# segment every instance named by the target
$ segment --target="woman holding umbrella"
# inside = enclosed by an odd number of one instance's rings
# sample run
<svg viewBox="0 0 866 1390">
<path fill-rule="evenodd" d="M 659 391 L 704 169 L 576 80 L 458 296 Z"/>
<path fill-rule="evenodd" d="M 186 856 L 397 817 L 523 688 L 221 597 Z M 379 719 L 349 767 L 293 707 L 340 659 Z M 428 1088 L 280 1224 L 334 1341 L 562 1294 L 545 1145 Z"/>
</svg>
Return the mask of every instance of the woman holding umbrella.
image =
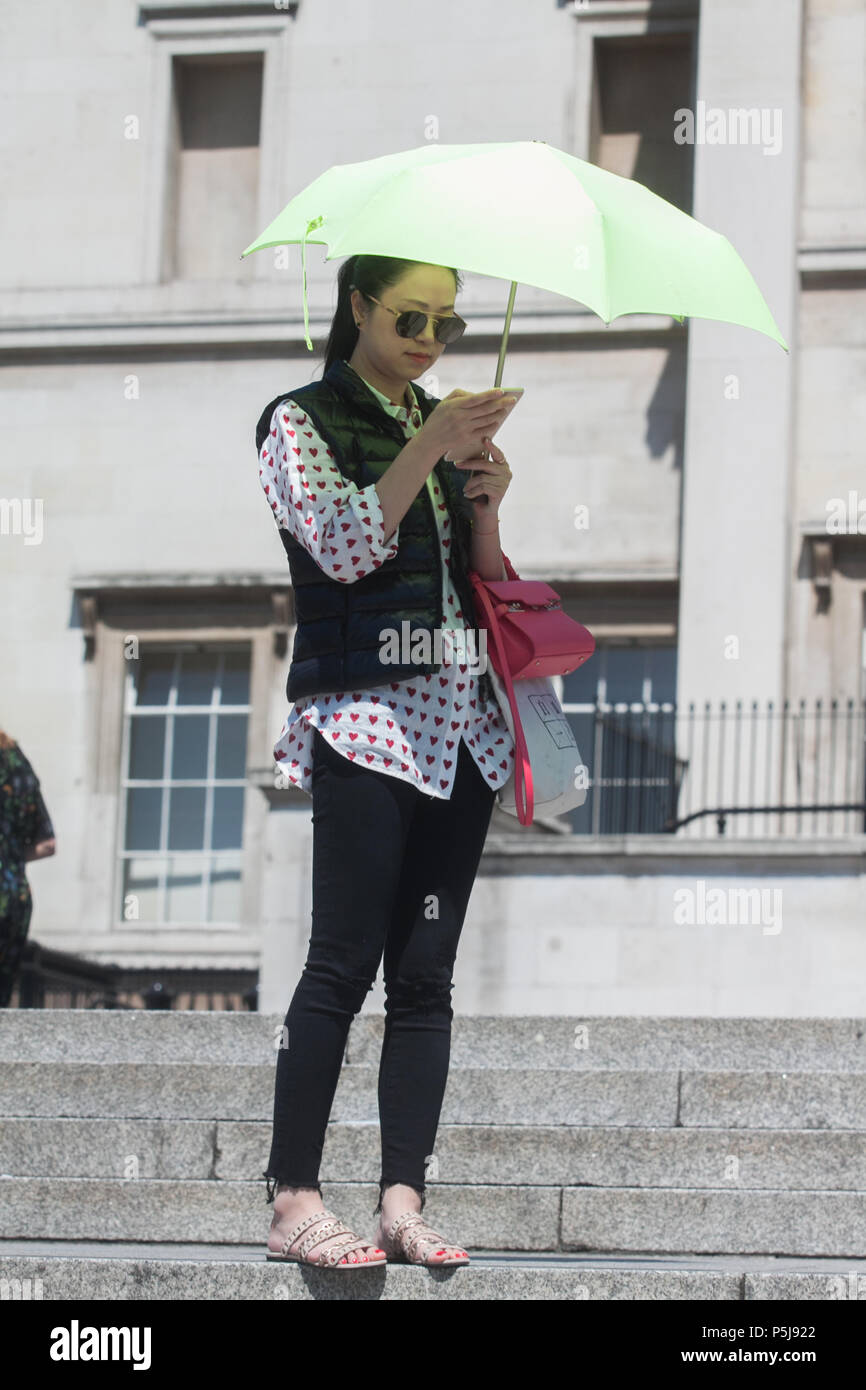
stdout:
<svg viewBox="0 0 866 1390">
<path fill-rule="evenodd" d="M 497 514 L 512 474 L 491 438 L 515 402 L 498 389 L 474 394 L 457 389 L 441 401 L 412 384 L 466 328 L 453 307 L 460 276 L 447 266 L 356 254 L 340 267 L 338 301 L 327 346 L 323 378 L 267 405 L 257 431 L 260 480 L 288 555 L 298 624 L 286 692 L 294 702 L 274 751 L 290 783 L 312 795 L 313 844 L 312 925 L 306 964 L 288 1009 L 276 1069 L 273 1138 L 266 1176 L 274 1210 L 267 1257 L 343 1269 L 394 1261 L 433 1265 L 468 1264 L 467 1252 L 432 1229 L 421 1216 L 449 1065 L 454 961 L 496 794 L 512 773 L 514 748 L 487 675 L 466 655 L 476 620 L 468 568 L 488 579 L 504 578 Z M 318 1168 L 351 1023 L 383 962 L 386 1021 L 377 1077 L 382 1157 L 375 1240 L 364 1240 L 323 1207 Z M 385 636 L 408 629 L 414 646 L 386 649 Z"/>
<path fill-rule="evenodd" d="M 331 257 L 352 254 L 341 270 L 324 378 L 270 403 L 258 424 L 259 475 L 289 558 L 298 625 L 287 689 L 293 707 L 274 752 L 290 780 L 314 799 L 313 927 L 306 966 L 287 1015 L 277 1067 L 273 1143 L 266 1177 L 277 1186 L 270 1255 L 345 1268 L 387 1255 L 430 1264 L 465 1262 L 466 1255 L 423 1224 L 425 1158 L 431 1155 L 449 1062 L 451 969 L 495 794 L 511 772 L 515 753 L 487 675 L 438 657 L 382 664 L 379 634 L 406 624 L 427 633 L 457 626 L 475 610 L 466 571 L 504 580 L 496 519 L 511 475 L 502 453 L 489 442 L 506 409 L 495 393 L 454 392 L 439 402 L 411 384 L 464 329 L 452 306 L 459 279 L 451 263 L 511 282 L 496 376 L 500 379 L 518 282 L 576 299 L 608 322 L 630 313 L 686 315 L 748 325 L 786 345 L 752 276 L 727 239 L 641 186 L 538 140 L 446 145 L 436 142 L 352 164 L 334 165 L 295 195 L 243 254 L 293 243 L 302 245 L 305 339 L 309 350 L 305 259 L 307 243 L 324 243 Z M 321 1209 L 317 1167 L 348 1028 L 374 978 L 383 949 L 387 1015 L 379 1072 L 382 1167 L 377 1248 L 363 1243 Z M 517 187 L 522 195 L 502 218 L 502 191 Z M 360 254 L 375 244 L 387 249 L 390 258 Z"/>
</svg>

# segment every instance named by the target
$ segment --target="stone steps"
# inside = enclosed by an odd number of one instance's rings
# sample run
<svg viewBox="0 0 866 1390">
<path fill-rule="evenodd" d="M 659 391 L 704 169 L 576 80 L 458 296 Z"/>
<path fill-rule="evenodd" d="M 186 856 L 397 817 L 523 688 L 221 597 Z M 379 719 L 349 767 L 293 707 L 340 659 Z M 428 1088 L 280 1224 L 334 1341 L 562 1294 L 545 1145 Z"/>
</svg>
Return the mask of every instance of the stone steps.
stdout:
<svg viewBox="0 0 866 1390">
<path fill-rule="evenodd" d="M 866 1144 L 861 1130 L 747 1129 L 708 1127 L 480 1125 L 440 1124 L 435 1157 L 439 1183 L 537 1184 L 606 1187 L 744 1187 L 866 1191 Z M 0 1175 L 29 1177 L 38 1153 L 39 1176 L 55 1178 L 120 1178 L 129 1173 L 128 1159 L 133 1156 L 138 1179 L 179 1179 L 258 1180 L 270 1140 L 270 1121 L 17 1117 L 0 1122 Z M 378 1121 L 331 1122 L 326 1135 L 321 1171 L 323 1181 L 346 1182 L 375 1169 L 380 1154 Z M 739 1177 L 735 1180 L 728 1160 L 732 1154 L 738 1159 Z"/>
<path fill-rule="evenodd" d="M 441 1231 L 458 1230 L 466 1247 L 524 1251 L 652 1251 L 658 1253 L 763 1253 L 860 1258 L 866 1253 L 866 1196 L 862 1192 L 768 1189 L 583 1187 L 438 1183 L 432 1186 L 426 1214 Z M 254 1243 L 258 1236 L 264 1246 L 270 1212 L 264 1201 L 264 1184 L 207 1180 L 50 1179 L 37 1177 L 0 1177 L 0 1234 L 4 1238 L 46 1239 L 60 1231 L 66 1239 Z M 353 1228 L 373 1231 L 377 1189 L 373 1182 L 322 1183 L 325 1200 Z"/>
<path fill-rule="evenodd" d="M 856 1127 L 866 1114 L 866 1071 L 805 1071 L 780 1074 L 770 1071 L 564 1070 L 452 1067 L 441 1114 L 441 1123 L 497 1125 L 589 1125 L 593 1124 L 832 1129 Z M 225 1120 L 265 1120 L 273 1111 L 273 1064 L 238 1064 L 190 1062 L 89 1062 L 63 1061 L 3 1061 L 0 1076 L 0 1115 L 146 1118 L 158 1114 L 167 1119 L 205 1119 L 217 1113 Z M 377 1116 L 377 1067 L 347 1064 L 342 1069 L 332 1109 L 332 1121 L 371 1121 Z"/>
<path fill-rule="evenodd" d="M 678 1070 L 866 1071 L 866 1020 L 838 1018 L 583 1017 L 455 1016 L 452 1032 L 451 1067 L 500 1068 Z M 272 1060 L 284 1019 L 281 1015 L 168 1011 L 53 1010 L 0 1010 L 0 1061 L 50 1060 L 160 1062 L 255 1063 Z M 345 1061 L 377 1066 L 384 1024 L 382 1014 L 362 1013 L 352 1022 Z"/>
<path fill-rule="evenodd" d="M 281 1298 L 329 1297 L 592 1298 L 845 1298 L 866 1292 L 866 1027 L 853 1019 L 454 1018 L 451 1070 L 434 1154 L 429 1161 L 427 1216 L 438 1230 L 457 1233 L 474 1257 L 468 1269 L 363 1271 L 360 1285 L 331 1287 L 342 1275 L 264 1261 L 270 1213 L 261 1172 L 268 1158 L 275 1063 L 282 1021 L 278 1016 L 126 1011 L 6 1010 L 0 1018 L 0 1279 L 61 1278 L 82 1297 Z M 377 1084 L 383 1017 L 362 1013 L 352 1025 L 325 1145 L 321 1175 L 325 1200 L 350 1226 L 373 1235 L 379 1159 Z"/>
<path fill-rule="evenodd" d="M 840 1261 L 693 1256 L 665 1257 L 651 1254 L 603 1256 L 501 1254 L 474 1250 L 470 1266 L 438 1271 L 389 1265 L 384 1269 L 336 1273 L 261 1260 L 260 1247 L 137 1246 L 130 1243 L 74 1245 L 70 1242 L 54 1242 L 46 1249 L 38 1242 L 26 1242 L 36 1253 L 25 1252 L 22 1242 L 0 1241 L 0 1286 L 1 1296 L 73 1303 L 88 1300 L 228 1300 L 234 1301 L 291 1300 L 466 1300 L 743 1301 L 862 1299 L 866 1284 L 866 1265 Z"/>
</svg>

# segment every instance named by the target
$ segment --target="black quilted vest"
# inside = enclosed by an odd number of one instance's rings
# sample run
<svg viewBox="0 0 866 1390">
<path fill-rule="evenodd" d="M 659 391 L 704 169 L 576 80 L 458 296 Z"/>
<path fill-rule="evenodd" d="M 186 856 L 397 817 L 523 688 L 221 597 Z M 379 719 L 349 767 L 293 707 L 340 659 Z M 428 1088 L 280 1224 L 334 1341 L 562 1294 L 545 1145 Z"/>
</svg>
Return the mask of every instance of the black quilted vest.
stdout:
<svg viewBox="0 0 866 1390">
<path fill-rule="evenodd" d="M 442 662 L 398 664 L 380 662 L 381 630 L 392 629 L 402 635 L 402 621 L 409 621 L 409 646 L 415 629 L 425 629 L 432 633 L 443 624 L 442 549 L 427 485 L 422 486 L 399 525 L 398 553 L 359 579 L 344 583 L 327 575 L 294 537 L 281 527 L 278 532 L 287 553 L 294 595 L 297 625 L 286 689 L 290 702 L 328 693 L 363 691 L 440 670 Z M 400 423 L 387 413 L 357 373 L 342 359 L 335 360 L 322 379 L 275 398 L 265 407 L 256 429 L 257 454 L 269 433 L 275 407 L 290 397 L 307 413 L 312 427 L 331 450 L 340 472 L 360 490 L 378 481 L 408 441 Z M 451 522 L 446 549 L 451 577 L 459 598 L 463 624 L 468 628 L 477 624 L 473 592 L 466 572 L 471 566 L 471 504 L 462 494 L 467 475 L 441 457 L 434 467 L 432 481 L 445 502 Z M 438 402 L 413 382 L 422 420 L 426 420 Z M 481 698 L 496 703 L 488 674 L 478 677 Z"/>
</svg>

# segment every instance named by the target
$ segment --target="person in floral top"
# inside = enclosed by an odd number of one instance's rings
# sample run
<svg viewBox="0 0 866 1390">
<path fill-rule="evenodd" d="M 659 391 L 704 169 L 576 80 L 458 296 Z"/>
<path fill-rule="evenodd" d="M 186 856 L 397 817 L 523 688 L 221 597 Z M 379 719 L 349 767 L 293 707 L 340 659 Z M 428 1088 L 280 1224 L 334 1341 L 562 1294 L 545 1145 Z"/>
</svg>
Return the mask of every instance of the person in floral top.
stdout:
<svg viewBox="0 0 866 1390">
<path fill-rule="evenodd" d="M 293 705 L 274 748 L 274 755 L 291 784 L 310 794 L 315 730 L 320 731 L 344 757 L 362 757 L 368 766 L 404 780 L 435 796 L 450 797 L 457 765 L 456 746 L 463 737 L 481 771 L 496 791 L 507 783 L 514 766 L 514 740 L 495 700 L 484 700 L 472 666 L 457 659 L 456 644 L 468 626 L 451 575 L 452 556 L 443 567 L 442 671 L 390 684 L 375 691 L 346 691 L 310 697 Z M 392 558 L 398 554 L 399 526 L 384 546 L 382 512 L 377 488 L 350 489 L 303 409 L 290 399 L 274 409 L 271 428 L 261 450 L 260 478 L 278 525 L 294 535 L 328 575 L 336 579 L 354 571 L 357 579 L 371 571 L 374 561 Z M 408 441 L 422 425 L 418 408 L 399 404 L 360 376 L 382 409 L 399 421 Z M 449 544 L 447 508 L 432 474 L 426 480 L 444 553 Z M 476 666 L 479 654 L 470 651 Z"/>
<path fill-rule="evenodd" d="M 52 855 L 55 851 L 54 829 L 42 797 L 38 778 L 16 741 L 0 730 L 0 1007 L 8 1007 L 17 980 L 32 913 L 32 899 L 25 868 L 27 862 Z"/>
<path fill-rule="evenodd" d="M 407 442 L 373 486 L 359 490 L 343 473 L 337 457 L 290 393 L 263 411 L 257 432 L 259 480 L 277 525 L 290 533 L 334 584 L 369 584 L 380 564 L 400 559 L 400 522 L 426 486 L 441 561 L 442 661 L 439 670 L 369 689 L 326 690 L 294 704 L 273 753 L 287 780 L 313 797 L 312 929 L 306 963 L 285 1018 L 276 1066 L 273 1135 L 266 1177 L 274 1210 L 266 1257 L 347 1270 L 394 1261 L 437 1266 L 469 1263 L 466 1250 L 441 1236 L 421 1216 L 449 1067 L 454 959 L 494 804 L 513 767 L 514 743 L 500 714 L 456 644 L 478 615 L 463 613 L 454 581 L 449 509 L 443 504 L 435 467 L 470 470 L 453 480 L 469 504 L 473 522 L 469 564 L 485 581 L 506 578 L 498 531 L 498 509 L 512 476 L 504 455 L 491 439 L 515 401 L 504 393 L 453 391 L 423 418 L 410 382 L 429 369 L 465 326 L 453 309 L 460 276 L 451 268 L 370 255 L 355 255 L 340 267 L 337 306 L 326 351 L 325 378 L 337 400 L 363 399 L 368 420 L 381 411 L 383 438 L 394 439 L 388 414 L 400 424 Z M 350 1026 L 382 964 L 385 990 L 385 1021 L 378 1080 L 382 1157 L 375 1238 L 363 1240 L 323 1206 L 318 1169 Z"/>
</svg>

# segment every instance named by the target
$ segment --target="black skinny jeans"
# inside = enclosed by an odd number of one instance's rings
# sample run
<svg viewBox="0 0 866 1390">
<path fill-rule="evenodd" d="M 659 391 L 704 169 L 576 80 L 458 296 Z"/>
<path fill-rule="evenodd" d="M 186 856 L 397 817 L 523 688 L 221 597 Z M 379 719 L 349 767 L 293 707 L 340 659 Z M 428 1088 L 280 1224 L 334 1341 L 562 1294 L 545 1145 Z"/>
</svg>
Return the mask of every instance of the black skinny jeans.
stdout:
<svg viewBox="0 0 866 1390">
<path fill-rule="evenodd" d="M 267 1170 L 269 1203 L 278 1183 L 320 1191 L 319 1170 L 326 1131 L 352 1021 L 375 982 L 384 953 L 385 1025 L 378 1077 L 381 1161 L 378 1214 L 385 1186 L 398 1183 L 414 1187 L 425 1204 L 425 1161 L 433 1152 L 450 1062 L 452 975 L 459 939 L 496 797 L 462 738 L 450 800 L 436 798 L 403 781 L 344 757 L 316 730 L 312 779 L 313 864 L 312 927 L 306 964 L 288 1010 L 276 1065 L 273 1138 Z"/>
</svg>

